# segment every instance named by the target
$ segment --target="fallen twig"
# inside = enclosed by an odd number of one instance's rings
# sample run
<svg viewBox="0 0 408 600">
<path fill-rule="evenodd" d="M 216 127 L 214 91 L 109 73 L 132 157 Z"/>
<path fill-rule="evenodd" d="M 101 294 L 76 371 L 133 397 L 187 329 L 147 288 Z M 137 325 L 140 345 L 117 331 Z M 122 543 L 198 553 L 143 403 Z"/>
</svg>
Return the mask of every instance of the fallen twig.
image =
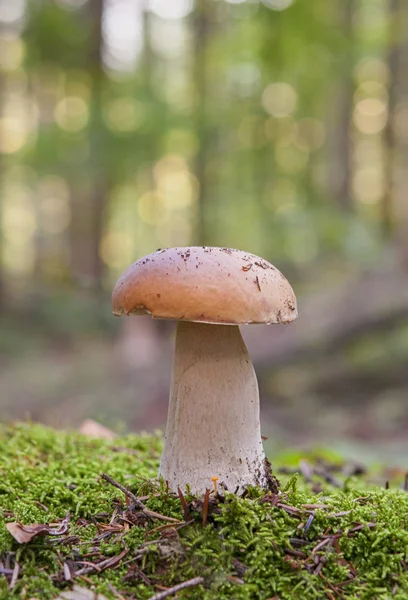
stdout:
<svg viewBox="0 0 408 600">
<path fill-rule="evenodd" d="M 180 519 L 177 519 L 163 515 L 149 509 L 132 492 L 124 486 L 105 473 L 101 473 L 101 478 L 120 490 L 121 490 L 134 505 L 137 508 L 147 516 L 153 518 L 155 518 L 169 522 L 176 523 L 181 523 Z"/>
<path fill-rule="evenodd" d="M 9 588 L 11 591 L 15 587 L 20 571 L 20 566 L 18 562 L 16 561 L 14 565 L 14 567 L 11 580 L 10 583 Z"/>
<path fill-rule="evenodd" d="M 129 550 L 128 548 L 125 548 L 119 555 L 106 559 L 98 563 L 91 563 L 87 561 L 77 561 L 77 564 L 83 564 L 90 565 L 77 571 L 75 574 L 76 577 L 85 575 L 94 571 L 100 572 L 108 568 L 115 566 L 128 554 Z"/>
<path fill-rule="evenodd" d="M 125 600 L 124 596 L 122 596 L 114 586 L 109 582 L 107 584 L 110 590 L 114 595 L 114 596 L 120 600 Z"/>
<path fill-rule="evenodd" d="M 170 523 L 175 523 L 180 524 L 184 522 L 178 519 L 171 517 L 166 516 L 146 508 L 143 511 L 143 513 L 152 518 L 156 518 L 160 520 L 166 521 Z"/>
<path fill-rule="evenodd" d="M 202 523 L 203 527 L 205 527 L 207 523 L 208 513 L 209 504 L 210 490 L 206 488 L 203 505 Z"/>
<path fill-rule="evenodd" d="M 180 584 L 174 586 L 162 592 L 160 592 L 152 596 L 149 600 L 162 600 L 184 589 L 198 585 L 204 582 L 204 577 L 196 577 Z"/>
<path fill-rule="evenodd" d="M 112 477 L 102 472 L 101 478 L 120 490 L 133 502 L 135 506 L 141 510 L 147 509 L 146 507 L 131 491 L 121 484 L 113 479 Z"/>
<path fill-rule="evenodd" d="M 187 502 L 181 489 L 179 487 L 178 490 L 178 494 L 183 510 L 185 522 L 191 520 L 191 515 L 188 506 Z"/>
</svg>

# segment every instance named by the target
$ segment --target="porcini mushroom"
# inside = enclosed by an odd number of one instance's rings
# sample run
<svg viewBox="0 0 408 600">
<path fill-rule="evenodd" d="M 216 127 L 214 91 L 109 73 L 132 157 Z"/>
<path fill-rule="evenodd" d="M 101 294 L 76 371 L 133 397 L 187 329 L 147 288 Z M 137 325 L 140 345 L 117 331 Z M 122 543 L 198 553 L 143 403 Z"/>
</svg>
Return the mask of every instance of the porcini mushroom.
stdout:
<svg viewBox="0 0 408 600">
<path fill-rule="evenodd" d="M 210 247 L 183 247 L 160 250 L 138 260 L 123 273 L 113 291 L 113 313 L 118 316 L 125 314 L 150 315 L 154 318 L 178 320 L 167 423 L 159 473 L 173 490 L 190 488 L 193 493 L 200 493 L 210 487 L 214 476 L 218 478 L 218 485 L 232 491 L 242 491 L 248 484 L 268 488 L 268 467 L 263 448 L 260 429 L 259 395 L 256 375 L 238 325 L 255 323 L 260 324 L 289 323 L 297 317 L 296 297 L 288 281 L 273 265 L 258 256 L 234 249 Z"/>
</svg>

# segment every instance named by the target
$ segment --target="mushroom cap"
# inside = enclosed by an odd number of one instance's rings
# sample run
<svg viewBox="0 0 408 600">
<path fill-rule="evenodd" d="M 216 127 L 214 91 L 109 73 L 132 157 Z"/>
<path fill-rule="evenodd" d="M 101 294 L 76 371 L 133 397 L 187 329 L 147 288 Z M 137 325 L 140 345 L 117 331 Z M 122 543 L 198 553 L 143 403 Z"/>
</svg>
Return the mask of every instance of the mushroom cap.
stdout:
<svg viewBox="0 0 408 600">
<path fill-rule="evenodd" d="M 118 316 L 125 314 L 149 314 L 155 318 L 218 324 L 253 324 L 289 323 L 297 317 L 297 309 L 296 298 L 292 288 L 282 273 L 271 264 L 258 256 L 235 249 L 212 247 L 179 247 L 159 250 L 140 259 L 131 265 L 120 277 L 113 291 L 112 302 L 113 313 Z"/>
</svg>

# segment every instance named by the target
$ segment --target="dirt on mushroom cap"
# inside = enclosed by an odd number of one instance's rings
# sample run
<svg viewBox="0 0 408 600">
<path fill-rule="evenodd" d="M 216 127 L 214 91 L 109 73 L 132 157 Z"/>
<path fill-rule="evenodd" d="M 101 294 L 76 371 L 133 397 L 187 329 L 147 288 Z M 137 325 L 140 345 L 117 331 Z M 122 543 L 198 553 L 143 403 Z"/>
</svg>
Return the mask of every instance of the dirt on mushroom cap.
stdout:
<svg viewBox="0 0 408 600">
<path fill-rule="evenodd" d="M 289 283 L 279 270 L 265 260 L 253 254 L 234 249 L 213 247 L 181 247 L 157 251 L 136 261 L 122 274 L 113 291 L 112 304 L 114 314 L 149 314 L 156 318 L 227 324 L 268 323 L 289 323 L 297 317 L 296 297 Z"/>
</svg>

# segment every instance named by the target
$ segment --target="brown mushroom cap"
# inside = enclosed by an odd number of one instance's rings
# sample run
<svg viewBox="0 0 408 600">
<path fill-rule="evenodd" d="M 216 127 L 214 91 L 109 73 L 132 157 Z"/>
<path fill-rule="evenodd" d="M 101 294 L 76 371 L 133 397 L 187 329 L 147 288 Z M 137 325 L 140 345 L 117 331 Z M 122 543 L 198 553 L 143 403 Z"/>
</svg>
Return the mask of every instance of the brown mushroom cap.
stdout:
<svg viewBox="0 0 408 600">
<path fill-rule="evenodd" d="M 289 323 L 297 317 L 296 297 L 289 283 L 279 270 L 263 259 L 255 255 L 235 249 L 212 247 L 180 247 L 157 251 L 138 260 L 127 269 L 119 279 L 113 291 L 112 302 L 113 313 L 118 316 L 125 314 L 149 314 L 155 318 L 190 321 L 216 324 Z"/>
</svg>

